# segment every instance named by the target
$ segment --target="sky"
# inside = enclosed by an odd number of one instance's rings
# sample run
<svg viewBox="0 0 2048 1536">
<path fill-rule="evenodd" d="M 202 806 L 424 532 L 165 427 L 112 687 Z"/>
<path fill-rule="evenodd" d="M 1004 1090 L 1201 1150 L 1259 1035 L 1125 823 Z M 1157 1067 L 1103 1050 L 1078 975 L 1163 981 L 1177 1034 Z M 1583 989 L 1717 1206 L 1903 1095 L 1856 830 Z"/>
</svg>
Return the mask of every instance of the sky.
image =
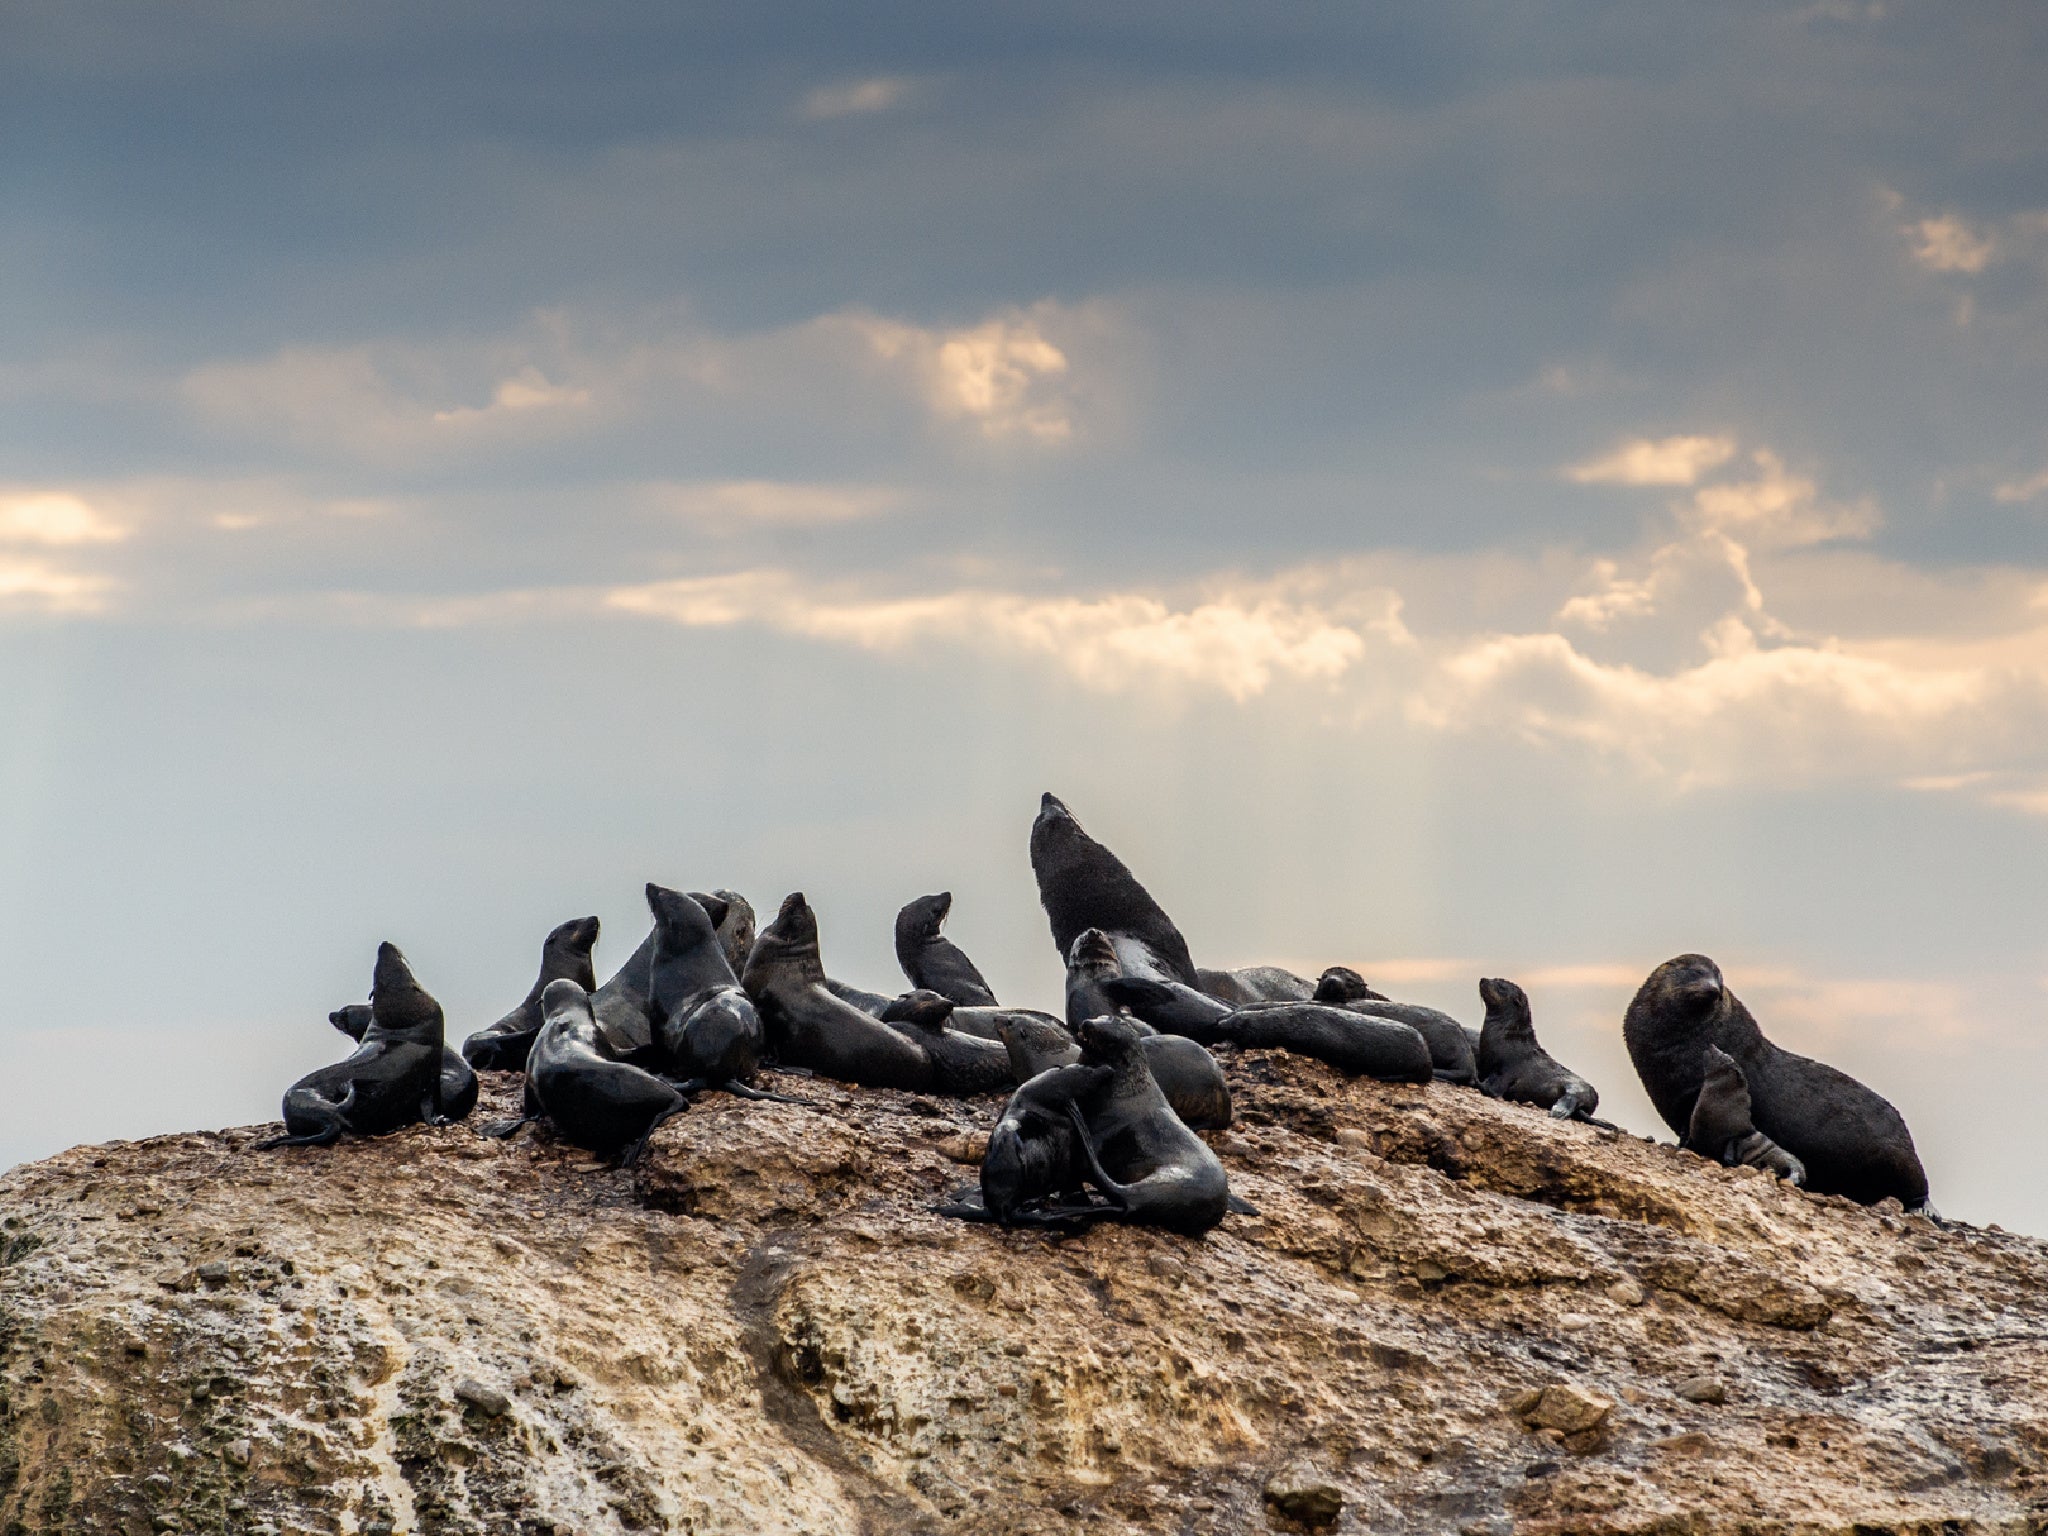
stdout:
<svg viewBox="0 0 2048 1536">
<path fill-rule="evenodd" d="M 896 906 L 948 887 L 954 935 L 1009 1002 L 1056 1005 L 1061 973 L 1034 895 L 1025 838 L 1047 788 L 1138 871 L 1208 964 L 1355 965 L 1385 990 L 1480 1021 L 1479 976 L 1520 979 L 1548 1048 L 1593 1080 L 1619 1123 L 1663 1135 L 1619 1040 L 1627 997 L 1670 954 L 1708 952 L 1775 1041 L 1857 1073 L 1907 1115 L 1944 1214 L 2048 1236 L 2048 933 L 2048 11 L 2013 3 L 1214 5 L 219 4 L 137 9 L 0 0 L 0 966 L 0 1164 L 88 1141 L 266 1119 L 293 1077 L 342 1054 L 325 1013 L 365 994 L 377 941 L 399 942 L 460 1038 L 522 997 L 549 926 L 596 911 L 603 976 L 646 930 L 642 883 L 811 896 L 834 974 L 890 990 Z"/>
</svg>

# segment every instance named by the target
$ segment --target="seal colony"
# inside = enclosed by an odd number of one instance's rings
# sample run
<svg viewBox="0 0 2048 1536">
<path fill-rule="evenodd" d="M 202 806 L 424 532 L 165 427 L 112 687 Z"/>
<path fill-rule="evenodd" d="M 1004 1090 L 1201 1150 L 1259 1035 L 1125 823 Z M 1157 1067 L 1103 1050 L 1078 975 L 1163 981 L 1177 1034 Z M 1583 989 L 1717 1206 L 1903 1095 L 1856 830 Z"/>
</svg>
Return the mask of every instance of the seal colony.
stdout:
<svg viewBox="0 0 2048 1536">
<path fill-rule="evenodd" d="M 1565 1120 L 1590 1120 L 1600 1095 L 1538 1043 L 1528 994 L 1505 977 L 1478 981 L 1484 1023 L 1477 1030 L 1440 1010 L 1387 997 L 1350 966 L 1330 965 L 1312 982 L 1283 967 L 1200 968 L 1182 931 L 1131 869 L 1048 792 L 1030 828 L 1029 859 L 1064 980 L 1059 1014 L 1007 1005 L 945 927 L 953 911 L 949 890 L 912 898 L 895 913 L 893 945 L 909 989 L 890 995 L 832 979 L 824 965 L 818 917 L 801 891 L 789 893 L 765 928 L 739 892 L 646 885 L 650 932 L 601 987 L 593 966 L 598 918 L 571 918 L 546 934 L 538 977 L 516 1008 L 448 1050 L 442 1010 L 392 943 L 378 949 L 369 1002 L 332 1011 L 329 1022 L 359 1043 L 348 1059 L 305 1075 L 284 1094 L 283 1131 L 260 1148 L 309 1147 L 467 1117 L 478 1099 L 477 1072 L 523 1072 L 525 1117 L 486 1129 L 507 1136 L 538 1120 L 563 1139 L 604 1156 L 633 1160 L 661 1124 L 707 1091 L 802 1104 L 754 1085 L 761 1068 L 929 1095 L 1002 1099 L 980 1165 L 979 1185 L 938 1208 L 960 1219 L 1067 1229 L 1116 1220 L 1199 1236 L 1244 1207 L 1201 1135 L 1232 1124 L 1231 1088 L 1215 1052 L 1282 1050 L 1314 1057 L 1348 1074 L 1473 1090 Z M 1934 1214 L 1913 1138 L 1891 1103 L 1841 1071 L 1774 1045 L 1706 956 L 1685 953 L 1656 967 L 1627 1008 L 1622 1036 L 1646 1092 L 1683 1147 L 1710 1161 L 1761 1168 L 1814 1192 Z"/>
</svg>

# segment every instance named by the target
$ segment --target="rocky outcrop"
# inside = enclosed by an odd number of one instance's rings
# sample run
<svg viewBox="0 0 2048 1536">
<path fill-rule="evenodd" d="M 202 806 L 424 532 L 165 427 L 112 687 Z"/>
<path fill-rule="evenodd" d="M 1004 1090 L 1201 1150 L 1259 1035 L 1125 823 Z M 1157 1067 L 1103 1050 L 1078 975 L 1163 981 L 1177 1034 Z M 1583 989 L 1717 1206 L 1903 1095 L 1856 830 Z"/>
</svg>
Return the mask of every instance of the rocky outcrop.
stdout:
<svg viewBox="0 0 2048 1536">
<path fill-rule="evenodd" d="M 472 1124 L 326 1148 L 254 1153 L 255 1129 L 80 1148 L 0 1177 L 0 1532 L 480 1532 L 1743 1532 L 2014 1531 L 2048 1529 L 2048 1245 L 1804 1195 L 1767 1177 L 1457 1089 L 1356 1083 L 1305 1060 L 1250 1051 L 1227 1059 L 1240 1123 L 1211 1139 L 1259 1217 L 1233 1216 L 1202 1241 L 1112 1226 L 1065 1238 L 950 1222 L 930 1208 L 969 1180 L 995 1104 L 942 1102 L 770 1074 L 801 1106 L 709 1097 L 662 1129 L 638 1170 L 615 1171 L 533 1129 L 500 1144 L 473 1127 L 513 1103 L 501 1078 Z"/>
</svg>

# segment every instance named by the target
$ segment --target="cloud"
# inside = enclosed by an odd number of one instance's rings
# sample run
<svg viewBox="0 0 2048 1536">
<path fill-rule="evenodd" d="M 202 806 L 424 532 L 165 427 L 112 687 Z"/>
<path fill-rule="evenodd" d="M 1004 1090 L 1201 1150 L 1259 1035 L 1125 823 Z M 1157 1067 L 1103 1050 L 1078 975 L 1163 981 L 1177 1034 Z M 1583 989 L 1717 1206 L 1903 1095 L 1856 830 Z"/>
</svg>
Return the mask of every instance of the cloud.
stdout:
<svg viewBox="0 0 2048 1536">
<path fill-rule="evenodd" d="M 1578 483 L 1636 486 L 1687 486 L 1696 483 L 1702 474 L 1727 462 L 1737 450 L 1734 439 L 1721 436 L 1680 436 L 1657 439 L 1641 438 L 1628 441 L 1605 456 L 1565 469 L 1566 477 Z"/>
<path fill-rule="evenodd" d="M 1750 479 L 1703 486 L 1692 498 L 1692 515 L 1699 525 L 1758 543 L 1775 546 L 1800 545 L 1868 536 L 1882 521 L 1876 505 L 1864 499 L 1850 504 L 1823 501 L 1812 478 L 1790 473 L 1780 458 L 1768 450 L 1757 450 L 1751 457 L 1756 471 Z"/>
<path fill-rule="evenodd" d="M 811 586 L 783 570 L 758 571 L 616 588 L 604 600 L 614 608 L 690 626 L 753 624 L 872 651 L 899 652 L 936 637 L 991 651 L 1052 659 L 1085 686 L 1106 691 L 1165 678 L 1219 691 L 1240 702 L 1263 692 L 1278 679 L 1330 683 L 1354 667 L 1367 652 L 1367 636 L 1318 612 L 1273 600 L 1245 601 L 1226 595 L 1176 606 L 1147 594 L 1115 593 L 1088 598 L 1050 598 L 976 589 L 891 598 Z"/>
<path fill-rule="evenodd" d="M 2031 476 L 1998 484 L 1993 491 L 1994 499 L 2002 503 L 2012 504 L 2031 501 L 2048 489 L 2048 469 Z"/>
<path fill-rule="evenodd" d="M 10 608 L 58 613 L 91 613 L 100 610 L 113 584 L 105 577 L 57 568 L 39 560 L 13 558 L 0 553 L 0 612 Z"/>
<path fill-rule="evenodd" d="M 1907 228 L 1911 257 L 1918 265 L 1931 272 L 1973 274 L 1980 273 L 1998 257 L 1998 242 L 1988 232 L 1980 232 L 1955 215 L 1943 214 L 1914 221 Z"/>
<path fill-rule="evenodd" d="M 488 405 L 480 407 L 458 407 L 434 412 L 433 419 L 439 423 L 466 424 L 556 408 L 589 406 L 593 397 L 589 389 L 551 384 L 536 366 L 527 365 L 497 384 Z"/>
<path fill-rule="evenodd" d="M 855 521 L 885 514 L 902 504 L 902 493 L 888 487 L 751 480 L 714 482 L 649 484 L 639 488 L 640 499 L 660 512 L 715 526 L 758 524 L 813 525 Z"/>
<path fill-rule="evenodd" d="M 877 318 L 853 321 L 879 357 L 904 365 L 918 381 L 927 404 L 942 419 L 970 422 L 989 438 L 1019 438 L 1047 446 L 1066 443 L 1075 433 L 1074 400 L 1062 386 L 1071 366 L 1067 354 L 1045 335 L 1042 316 L 1018 311 L 957 330 L 933 330 Z"/>
<path fill-rule="evenodd" d="M 815 89 L 805 97 L 802 106 L 802 116 L 810 121 L 883 112 L 900 105 L 910 93 L 912 82 L 904 77 L 873 77 L 837 85 Z"/>
<path fill-rule="evenodd" d="M 128 530 L 76 494 L 67 491 L 31 489 L 0 493 L 0 543 L 35 544 L 54 546 L 115 542 L 127 537 Z"/>
</svg>

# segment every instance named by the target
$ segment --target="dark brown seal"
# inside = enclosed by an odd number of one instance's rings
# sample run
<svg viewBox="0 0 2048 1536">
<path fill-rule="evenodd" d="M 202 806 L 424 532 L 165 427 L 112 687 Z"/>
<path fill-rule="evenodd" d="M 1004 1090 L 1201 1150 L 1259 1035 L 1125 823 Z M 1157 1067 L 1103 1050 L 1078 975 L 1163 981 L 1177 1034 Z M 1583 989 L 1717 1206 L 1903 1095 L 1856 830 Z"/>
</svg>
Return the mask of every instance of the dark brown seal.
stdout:
<svg viewBox="0 0 2048 1536">
<path fill-rule="evenodd" d="M 599 935 L 599 920 L 595 915 L 562 922 L 549 932 L 543 943 L 538 977 L 521 1003 L 489 1027 L 469 1036 L 462 1045 L 462 1055 L 477 1070 L 523 1071 L 527 1054 L 542 1025 L 541 997 L 548 983 L 559 978 L 573 979 L 588 990 L 596 986 L 591 954 Z"/>
<path fill-rule="evenodd" d="M 1477 984 L 1486 1009 L 1478 1053 L 1479 1086 L 1488 1096 L 1536 1105 L 1560 1119 L 1589 1118 L 1599 1102 L 1597 1091 L 1583 1078 L 1559 1064 L 1537 1043 L 1529 1001 L 1522 987 L 1504 978 L 1485 978 Z"/>
</svg>

